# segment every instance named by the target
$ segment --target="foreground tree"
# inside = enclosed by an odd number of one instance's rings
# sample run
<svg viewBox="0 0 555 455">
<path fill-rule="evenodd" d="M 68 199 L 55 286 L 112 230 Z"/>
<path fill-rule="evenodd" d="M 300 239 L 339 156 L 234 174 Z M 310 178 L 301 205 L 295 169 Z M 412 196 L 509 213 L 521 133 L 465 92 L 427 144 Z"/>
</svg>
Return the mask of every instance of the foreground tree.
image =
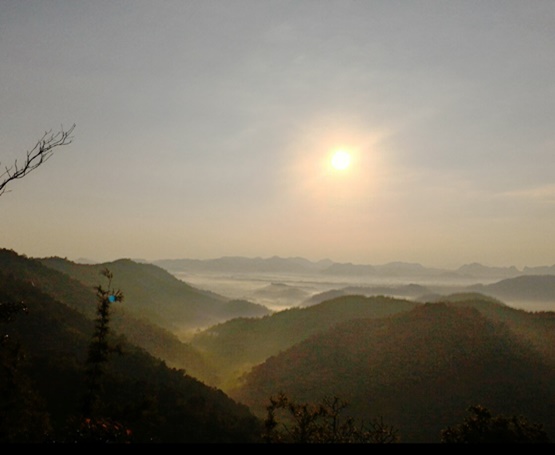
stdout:
<svg viewBox="0 0 555 455">
<path fill-rule="evenodd" d="M 123 293 L 118 289 L 116 290 L 112 288 L 113 274 L 106 268 L 100 273 L 107 278 L 108 282 L 107 288 L 104 288 L 100 285 L 96 286 L 97 304 L 97 317 L 95 321 L 95 328 L 88 352 L 86 375 L 87 387 L 83 405 L 83 414 L 87 417 L 94 415 L 98 405 L 102 388 L 102 380 L 105 370 L 106 364 L 111 353 L 116 352 L 122 353 L 119 345 L 112 346 L 109 342 L 109 328 L 111 304 L 117 302 L 122 302 L 124 298 Z"/>
<path fill-rule="evenodd" d="M 109 337 L 110 329 L 109 325 L 111 305 L 116 302 L 122 302 L 124 298 L 122 290 L 112 288 L 113 274 L 106 268 L 100 273 L 109 280 L 106 289 L 101 284 L 95 287 L 97 299 L 97 317 L 95 321 L 95 327 L 89 347 L 85 373 L 85 380 L 86 388 L 80 414 L 69 419 L 60 441 L 64 442 L 85 443 L 114 443 L 131 442 L 132 431 L 123 424 L 110 417 L 105 417 L 108 409 L 102 404 L 103 380 L 110 354 L 116 352 L 121 354 L 121 347 L 117 345 L 111 345 Z"/>
<path fill-rule="evenodd" d="M 267 407 L 267 416 L 264 423 L 265 427 L 264 440 L 269 443 L 392 443 L 398 440 L 397 431 L 392 427 L 383 423 L 382 419 L 375 419 L 368 422 L 356 422 L 354 418 L 343 414 L 348 404 L 336 397 L 324 398 L 320 404 L 306 403 L 296 403 L 282 393 L 275 398 L 270 397 L 270 403 Z M 281 422 L 277 420 L 279 411 L 281 415 Z"/>
<path fill-rule="evenodd" d="M 62 129 L 55 134 L 50 131 L 45 132 L 43 136 L 38 140 L 33 148 L 27 152 L 24 160 L 22 163 L 17 160 L 10 166 L 3 166 L 4 170 L 0 177 L 0 196 L 7 192 L 6 188 L 9 183 L 24 177 L 48 160 L 52 155 L 56 148 L 71 144 L 73 138 L 71 135 L 75 127 L 75 123 L 67 130 Z"/>
<path fill-rule="evenodd" d="M 545 443 L 550 442 L 547 434 L 541 424 L 531 423 L 525 417 L 519 416 L 513 416 L 509 417 L 501 415 L 495 416 L 486 408 L 479 405 L 469 407 L 470 415 L 460 424 L 443 430 L 441 435 L 443 443 Z"/>
</svg>

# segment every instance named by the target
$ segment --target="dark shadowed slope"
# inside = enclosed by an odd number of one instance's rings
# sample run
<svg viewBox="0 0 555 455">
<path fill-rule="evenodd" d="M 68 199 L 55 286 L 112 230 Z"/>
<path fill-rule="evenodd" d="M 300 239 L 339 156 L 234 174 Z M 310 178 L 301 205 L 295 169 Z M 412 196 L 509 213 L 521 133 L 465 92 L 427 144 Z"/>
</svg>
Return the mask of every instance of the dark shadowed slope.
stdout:
<svg viewBox="0 0 555 455">
<path fill-rule="evenodd" d="M 479 403 L 499 413 L 523 415 L 546 425 L 553 435 L 554 377 L 553 368 L 547 366 L 536 352 L 504 325 L 491 321 L 474 309 L 466 307 L 456 308 L 441 304 L 425 304 L 405 313 L 381 319 L 352 320 L 320 333 L 267 360 L 245 376 L 242 386 L 229 393 L 261 414 L 270 397 L 281 391 L 300 401 L 319 401 L 325 395 L 337 396 L 351 403 L 350 410 L 356 417 L 367 419 L 382 416 L 386 422 L 398 427 L 404 442 L 438 442 L 441 429 L 462 419 L 468 406 Z"/>
<path fill-rule="evenodd" d="M 555 312 L 549 311 L 531 312 L 511 307 L 491 297 L 473 293 L 460 293 L 441 297 L 441 302 L 447 302 L 453 306 L 469 306 L 475 308 L 491 320 L 500 322 L 504 324 L 542 355 L 543 359 L 555 367 Z"/>
<path fill-rule="evenodd" d="M 0 420 L 0 440 L 42 441 L 47 440 L 72 441 L 78 432 L 68 430 L 69 418 L 78 414 L 85 387 L 84 365 L 93 330 L 92 321 L 40 290 L 37 286 L 8 274 L 0 273 L 0 303 L 24 301 L 28 313 L 18 315 L 12 322 L 0 324 L 3 340 L 0 353 L 0 381 L 4 386 L 2 397 L 2 414 Z M 164 363 L 114 334 L 112 341 L 122 343 L 123 355 L 111 355 L 104 377 L 99 411 L 102 417 L 116 420 L 132 431 L 131 437 L 134 442 L 247 442 L 255 440 L 259 432 L 259 424 L 245 406 L 239 405 L 220 391 L 209 387 L 178 370 L 168 368 Z M 34 431 L 34 424 L 39 411 L 47 433 Z M 8 354 L 16 347 L 20 359 L 16 362 Z M 19 379 L 14 387 L 12 379 L 15 373 Z M 32 401 L 24 397 L 35 396 Z"/>
</svg>

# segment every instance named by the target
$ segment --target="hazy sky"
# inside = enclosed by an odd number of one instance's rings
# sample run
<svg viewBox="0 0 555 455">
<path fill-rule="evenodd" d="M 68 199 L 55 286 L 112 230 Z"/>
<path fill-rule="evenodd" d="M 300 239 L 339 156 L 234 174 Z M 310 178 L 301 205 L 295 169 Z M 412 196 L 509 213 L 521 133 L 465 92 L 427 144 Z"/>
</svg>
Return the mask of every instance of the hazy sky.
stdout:
<svg viewBox="0 0 555 455">
<path fill-rule="evenodd" d="M 224 256 L 303 256 L 313 260 L 328 258 L 342 262 L 378 264 L 396 260 L 451 267 L 475 261 L 488 265 L 555 265 L 555 1 L 551 0 L 337 0 L 92 0 L 0 0 L 0 161 L 4 167 L 23 157 L 45 130 L 76 125 L 73 144 L 60 150 L 35 172 L 9 186 L 10 192 L 0 197 L 0 246 L 34 257 L 51 256 L 105 260 L 120 258 L 210 258 Z M 351 152 L 351 166 L 342 172 L 329 166 L 330 154 L 339 147 Z"/>
</svg>

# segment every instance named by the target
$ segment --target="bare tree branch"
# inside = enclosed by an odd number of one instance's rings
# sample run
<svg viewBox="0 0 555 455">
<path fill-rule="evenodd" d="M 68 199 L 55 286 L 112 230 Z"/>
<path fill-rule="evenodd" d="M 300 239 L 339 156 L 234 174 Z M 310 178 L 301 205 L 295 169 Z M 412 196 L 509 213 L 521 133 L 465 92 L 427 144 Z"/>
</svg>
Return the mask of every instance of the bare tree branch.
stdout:
<svg viewBox="0 0 555 455">
<path fill-rule="evenodd" d="M 4 167 L 4 171 L 0 176 L 0 196 L 6 192 L 6 186 L 12 181 L 22 178 L 48 160 L 52 155 L 55 148 L 62 146 L 71 144 L 73 138 L 71 134 L 75 128 L 75 124 L 65 132 L 63 128 L 55 134 L 50 131 L 45 132 L 41 139 L 37 141 L 34 147 L 29 151 L 27 151 L 24 163 L 21 164 L 16 160 L 13 165 Z"/>
</svg>

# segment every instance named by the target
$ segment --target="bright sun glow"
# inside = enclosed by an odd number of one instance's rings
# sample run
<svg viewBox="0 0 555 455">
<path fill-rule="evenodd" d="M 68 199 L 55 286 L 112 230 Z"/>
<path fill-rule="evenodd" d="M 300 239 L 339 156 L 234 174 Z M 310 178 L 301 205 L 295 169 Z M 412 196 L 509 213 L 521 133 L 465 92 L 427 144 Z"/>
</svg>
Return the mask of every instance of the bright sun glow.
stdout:
<svg viewBox="0 0 555 455">
<path fill-rule="evenodd" d="M 331 161 L 332 166 L 337 170 L 343 170 L 349 167 L 351 161 L 351 157 L 349 153 L 343 150 L 337 150 L 333 155 Z"/>
</svg>

